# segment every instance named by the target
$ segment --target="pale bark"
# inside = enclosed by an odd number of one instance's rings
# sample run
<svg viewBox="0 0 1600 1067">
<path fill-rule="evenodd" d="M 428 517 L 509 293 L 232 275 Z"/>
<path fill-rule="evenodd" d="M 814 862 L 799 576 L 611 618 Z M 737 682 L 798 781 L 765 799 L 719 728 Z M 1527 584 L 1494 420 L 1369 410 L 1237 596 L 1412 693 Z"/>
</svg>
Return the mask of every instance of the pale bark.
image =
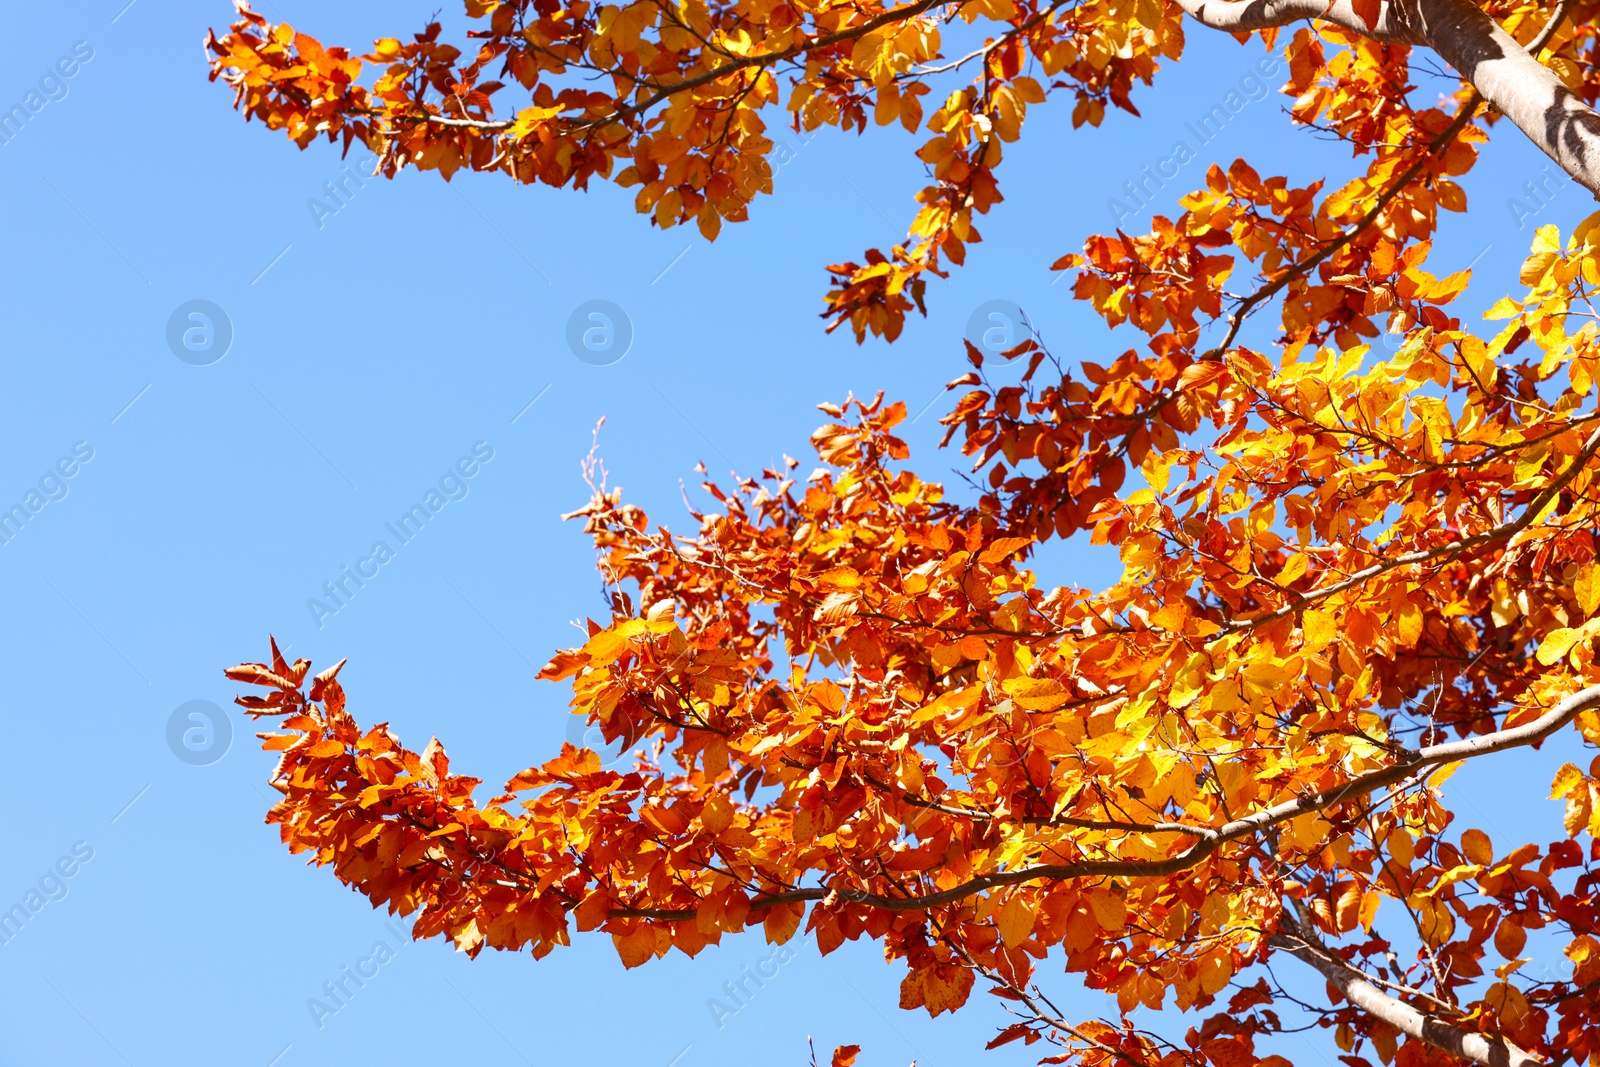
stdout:
<svg viewBox="0 0 1600 1067">
<path fill-rule="evenodd" d="M 1293 956 L 1315 968 L 1352 1005 L 1403 1034 L 1454 1056 L 1490 1067 L 1546 1067 L 1543 1061 L 1502 1037 L 1491 1038 L 1479 1032 L 1464 1029 L 1413 1007 L 1380 989 L 1364 976 L 1326 948 L 1315 932 L 1286 912 L 1283 931 L 1269 939 L 1272 947 Z"/>
<path fill-rule="evenodd" d="M 1320 19 L 1376 40 L 1410 44 L 1426 43 L 1412 36 L 1411 28 L 1396 4 L 1387 1 L 1382 5 L 1377 24 L 1369 29 L 1357 14 L 1348 0 L 1237 0 L 1176 0 L 1184 11 L 1208 27 L 1229 32 L 1245 32 L 1284 26 L 1297 21 Z"/>
<path fill-rule="evenodd" d="M 1382 4 L 1376 25 L 1369 28 L 1346 0 L 1196 0 L 1176 0 L 1187 13 L 1208 27 L 1233 32 L 1276 27 L 1307 19 L 1321 19 L 1368 38 L 1431 47 L 1570 176 L 1600 198 L 1600 117 L 1471 0 L 1391 0 Z"/>
<path fill-rule="evenodd" d="M 1418 33 L 1430 46 L 1565 171 L 1596 196 L 1600 196 L 1600 117 L 1549 69 L 1532 56 L 1484 12 L 1468 0 L 1419 0 L 1417 7 Z"/>
</svg>

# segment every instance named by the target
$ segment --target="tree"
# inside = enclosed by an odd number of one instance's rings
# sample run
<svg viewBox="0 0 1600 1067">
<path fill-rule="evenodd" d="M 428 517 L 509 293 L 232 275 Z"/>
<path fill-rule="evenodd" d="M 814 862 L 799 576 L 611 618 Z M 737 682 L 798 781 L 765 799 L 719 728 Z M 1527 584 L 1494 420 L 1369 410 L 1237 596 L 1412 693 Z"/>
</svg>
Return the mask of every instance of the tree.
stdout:
<svg viewBox="0 0 1600 1067">
<path fill-rule="evenodd" d="M 933 271 L 978 239 L 972 220 L 999 200 L 993 171 L 1031 104 L 1070 91 L 1075 124 L 1095 123 L 1182 51 L 1182 18 L 1274 44 L 1279 27 L 1314 16 L 1288 43 L 1293 119 L 1346 139 L 1366 171 L 1338 188 L 1297 187 L 1236 160 L 1140 235 L 1096 236 L 1056 264 L 1111 326 L 1131 322 L 1148 340 L 1106 363 L 1064 367 L 1035 336 L 1005 354 L 1021 382 L 1001 386 L 971 345 L 944 441 L 972 457 L 976 492 L 960 501 L 909 469 L 901 403 L 849 399 L 811 439 L 823 466 L 802 480 L 796 459 L 723 489 L 691 535 L 673 535 L 609 488 L 592 454 L 585 520 L 614 608 L 542 673 L 573 686 L 572 709 L 639 756 L 623 771 L 570 744 L 481 804 L 435 738 L 419 753 L 348 713 L 337 673 L 272 656 L 226 672 L 267 692 L 238 699 L 251 715 L 278 718 L 275 822 L 286 843 L 367 896 L 475 956 L 484 946 L 544 955 L 579 931 L 606 931 L 628 967 L 759 924 L 775 943 L 806 933 L 825 953 L 865 935 L 906 966 L 901 1005 L 936 1014 L 962 1006 L 980 980 L 1018 1016 L 994 1041 L 1051 1042 L 1055 1061 L 1142 1066 L 1285 1064 L 1256 1045 L 1304 1017 L 1332 1033 L 1346 1063 L 1600 1063 L 1600 761 L 1581 750 L 1600 745 L 1600 469 L 1599 318 L 1600 213 L 1566 237 L 1543 226 L 1520 273 L 1526 292 L 1493 305 L 1494 336 L 1480 337 L 1447 312 L 1469 278 L 1424 270 L 1439 211 L 1466 209 L 1458 184 L 1499 116 L 1509 118 L 1587 188 L 1600 191 L 1598 5 L 1322 0 L 921 0 L 898 7 L 755 1 L 612 5 L 467 1 L 477 51 L 465 67 L 436 24 L 358 57 L 242 10 L 230 33 L 207 43 L 240 108 L 306 147 L 319 136 L 373 148 L 381 171 L 472 168 L 560 186 L 616 175 L 661 226 L 695 221 L 710 238 L 770 184 L 761 111 L 783 105 L 805 127 L 898 122 L 933 134 L 918 152 L 933 172 L 906 244 L 834 267 L 828 317 L 893 339 Z M 1552 782 L 1568 836 L 1555 842 L 1496 841 L 1450 805 L 1444 781 L 1458 766 L 1551 739 L 1570 755 Z M 1074 536 L 1118 549 L 1123 576 L 1102 591 L 1043 585 L 1027 565 L 1038 544 Z M 1052 949 L 1087 986 L 1115 993 L 1122 1019 L 1066 1019 L 1035 980 Z M 1451 114 L 1413 102 L 1412 47 L 1429 46 L 1464 77 Z M 1143 1030 L 1126 1016 L 1140 1004 L 1202 1015 L 1181 1040 Z M 947 57 L 938 31 L 950 19 L 985 22 L 981 48 Z M 1327 981 L 1325 1002 L 1283 987 L 1274 967 L 1292 959 Z M 1245 321 L 1271 308 L 1280 330 L 1273 359 L 1240 340 Z M 532 95 L 515 117 L 494 118 L 492 70 Z M 977 75 L 924 120 L 921 96 L 970 65 Z M 1535 977 L 1525 952 L 1571 967 Z"/>
</svg>

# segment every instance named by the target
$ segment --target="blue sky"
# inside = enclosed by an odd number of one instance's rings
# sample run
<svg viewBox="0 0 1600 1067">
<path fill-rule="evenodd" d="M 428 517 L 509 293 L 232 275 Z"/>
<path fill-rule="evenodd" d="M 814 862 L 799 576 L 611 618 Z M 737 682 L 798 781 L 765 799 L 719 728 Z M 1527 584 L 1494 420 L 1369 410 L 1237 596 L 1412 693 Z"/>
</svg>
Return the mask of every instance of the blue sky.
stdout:
<svg viewBox="0 0 1600 1067">
<path fill-rule="evenodd" d="M 533 677 L 552 650 L 576 642 L 572 620 L 606 612 L 588 541 L 559 515 L 586 500 L 578 468 L 598 418 L 611 479 L 656 519 L 687 528 L 679 484 L 696 485 L 695 464 L 750 473 L 788 453 L 806 459 L 818 402 L 886 390 L 923 415 L 907 429 L 916 468 L 930 478 L 962 465 L 955 454 L 934 455 L 942 383 L 963 372 L 960 336 L 989 300 L 1021 305 L 1064 359 L 1105 359 L 1135 342 L 1126 328 L 1112 337 L 1047 266 L 1111 224 L 1108 203 L 1249 72 L 1262 49 L 1192 28 L 1189 58 L 1136 98 L 1145 117 L 1113 114 L 1101 130 L 1071 130 L 1069 102 L 1035 108 L 1000 172 L 1004 195 L 963 268 L 929 288 L 930 311 L 893 346 L 822 333 L 823 266 L 899 239 L 924 176 L 899 128 L 780 139 L 792 154 L 751 216 L 709 245 L 691 230 L 654 231 L 614 186 L 580 194 L 463 173 L 449 186 L 430 173 L 358 185 L 335 215 L 308 205 L 345 174 L 332 146 L 302 151 L 231 111 L 229 90 L 206 82 L 201 39 L 232 15 L 224 0 L 96 0 L 20 7 L 0 45 L 0 110 L 44 86 L 46 102 L 0 150 L 8 247 L 0 284 L 0 504 L 38 489 L 45 505 L 0 551 L 0 702 L 10 750 L 0 796 L 10 814 L 0 872 L 0 906 L 10 907 L 45 879 L 55 895 L 0 952 L 0 1064 L 368 1064 L 384 1054 L 537 1064 L 581 1057 L 653 1067 L 805 1062 L 805 1042 L 863 1044 L 863 1064 L 1033 1063 L 1037 1051 L 979 1052 L 1005 1015 L 989 997 L 937 1022 L 896 1008 L 899 974 L 868 944 L 822 959 L 804 942 L 778 961 L 755 931 L 689 961 L 678 955 L 626 974 L 605 938 L 590 936 L 540 962 L 490 952 L 471 962 L 440 943 L 402 943 L 365 900 L 285 852 L 263 819 L 271 757 L 257 749 L 221 668 L 265 655 L 269 631 L 320 668 L 348 656 L 344 679 L 359 721 L 387 721 L 412 746 L 439 735 L 458 769 L 495 783 L 553 753 L 568 734 L 567 691 Z M 1441 274 L 1482 256 L 1472 307 L 1508 291 L 1529 238 L 1504 203 L 1540 174 L 1543 159 L 1508 127 L 1466 183 L 1475 214 L 1451 220 L 1434 259 Z M 1242 155 L 1303 181 L 1348 163 L 1339 149 L 1290 130 L 1277 93 L 1249 103 L 1160 193 L 1166 213 L 1212 162 Z M 353 44 L 421 28 L 436 4 L 284 1 L 283 14 L 328 42 Z M 448 505 L 336 613 L 316 620 L 306 604 L 444 478 Z M 577 359 L 565 340 L 573 311 L 593 299 L 621 307 L 633 333 L 626 357 L 603 366 Z M 231 748 L 204 766 L 174 756 L 168 722 L 191 700 L 228 708 Z M 220 361 L 177 359 L 166 340 L 173 312 L 197 299 L 222 309 L 232 340 Z M 1517 758 L 1530 801 L 1494 799 L 1497 820 L 1560 832 L 1543 795 L 1552 753 Z M 1104 582 L 1107 561 L 1073 543 L 1041 558 L 1046 584 Z M 706 1004 L 748 966 L 778 973 L 720 1028 Z M 338 1013 L 316 1020 L 306 1004 L 350 968 L 378 969 Z M 1048 970 L 1042 977 L 1070 1015 L 1096 1014 L 1107 1000 Z M 1571 186 L 1536 218 L 1569 227 L 1586 212 Z M 478 449 L 471 478 L 450 474 Z"/>
</svg>

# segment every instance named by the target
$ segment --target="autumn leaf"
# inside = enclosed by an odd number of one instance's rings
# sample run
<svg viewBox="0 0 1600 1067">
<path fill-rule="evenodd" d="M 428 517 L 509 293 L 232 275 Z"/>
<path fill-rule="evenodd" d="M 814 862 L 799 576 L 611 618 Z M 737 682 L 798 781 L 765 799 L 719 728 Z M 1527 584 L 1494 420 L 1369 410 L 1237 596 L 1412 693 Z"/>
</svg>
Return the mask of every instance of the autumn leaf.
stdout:
<svg viewBox="0 0 1600 1067">
<path fill-rule="evenodd" d="M 1032 932 L 1035 922 L 1035 908 L 1022 895 L 1011 895 L 1001 908 L 998 917 L 997 924 L 1003 940 L 1008 947 L 1015 947 L 1027 939 Z"/>
<path fill-rule="evenodd" d="M 960 288 L 929 284 L 981 254 L 1052 267 L 1100 330 L 1074 325 L 1068 350 L 1010 307 L 949 349 L 940 458 L 914 452 L 906 402 L 879 394 L 829 402 L 807 453 L 705 490 L 676 530 L 608 487 L 591 455 L 588 502 L 572 513 L 598 553 L 608 609 L 542 669 L 579 723 L 635 754 L 619 766 L 569 742 L 526 757 L 499 796 L 452 769 L 441 740 L 410 749 L 328 671 L 270 654 L 225 670 L 276 759 L 268 817 L 286 849 L 457 951 L 550 954 L 609 938 L 627 969 L 760 928 L 773 951 L 871 941 L 900 979 L 901 1007 L 941 1015 L 989 989 L 1010 1009 L 993 1044 L 1051 1045 L 1042 1063 L 1288 1067 L 1268 1051 L 1289 1033 L 1332 1045 L 1350 1067 L 1473 1058 L 1529 1063 L 1592 1062 L 1600 1029 L 1600 914 L 1588 870 L 1600 816 L 1600 715 L 1599 437 L 1592 412 L 1600 367 L 1600 212 L 1576 223 L 1549 208 L 1559 167 L 1501 198 L 1467 198 L 1478 158 L 1524 136 L 1587 189 L 1600 188 L 1600 25 L 1587 8 L 1491 5 L 1466 20 L 1404 19 L 1382 2 L 1250 12 L 1247 32 L 1229 4 L 700 2 L 666 6 L 465 0 L 465 15 L 347 48 L 240 8 L 206 53 L 245 118 L 298 145 L 366 146 L 385 180 L 408 168 L 573 191 L 614 180 L 653 226 L 695 226 L 707 241 L 750 219 L 800 136 L 901 127 L 922 179 L 906 189 L 903 236 L 826 266 L 825 329 L 940 349 L 907 323 Z M 1203 164 L 1185 137 L 1108 195 L 1070 174 L 1063 193 L 1106 203 L 1110 219 L 1061 248 L 992 251 L 994 212 L 1048 242 L 1057 219 L 1000 186 L 1039 138 L 1129 115 L 1169 83 L 1195 25 L 1256 42 L 1214 74 L 1226 97 L 1188 124 L 1211 129 L 1249 104 L 1286 129 L 1264 152 Z M 1567 837 L 1550 843 L 1523 815 L 1516 749 L 1534 746 L 1562 761 L 1551 788 Z M 782 234 L 685 307 L 747 304 L 800 238 Z M 1443 253 L 1504 209 L 1529 243 L 1477 268 Z M 420 217 L 374 254 L 381 267 L 438 236 Z M 1116 1001 L 1114 1020 L 1061 1017 L 1077 986 Z M 1500 56 L 1493 79 L 1437 66 L 1461 56 Z M 1184 1013 L 1167 1039 L 1138 1024 L 1137 1009 Z M 1290 128 L 1344 159 L 1297 156 Z M 1419 55 L 1446 85 L 1418 93 Z M 1563 123 L 1533 106 L 1559 97 Z"/>
<path fill-rule="evenodd" d="M 1537 658 L 1540 663 L 1548 666 L 1561 660 L 1572 646 L 1583 636 L 1579 629 L 1561 628 L 1549 632 L 1542 640 L 1537 651 Z"/>
</svg>

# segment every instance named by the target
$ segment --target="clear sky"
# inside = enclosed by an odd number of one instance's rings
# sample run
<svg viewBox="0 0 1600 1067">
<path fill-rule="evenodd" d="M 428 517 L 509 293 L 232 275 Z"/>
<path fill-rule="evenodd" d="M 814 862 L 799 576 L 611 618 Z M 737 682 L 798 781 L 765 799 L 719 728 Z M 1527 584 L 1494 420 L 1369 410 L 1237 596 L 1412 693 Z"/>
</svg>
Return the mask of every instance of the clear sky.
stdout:
<svg viewBox="0 0 1600 1067">
<path fill-rule="evenodd" d="M 40 105 L 0 148 L 7 254 L 0 266 L 0 506 L 38 498 L 40 509 L 0 550 L 0 710 L 7 740 L 0 909 L 44 888 L 46 902 L 0 950 L 0 1064 L 342 1065 L 447 1056 L 488 1063 L 622 1062 L 650 1067 L 804 1063 L 806 1044 L 862 1043 L 864 1065 L 1032 1064 L 1039 1049 L 980 1050 L 1006 1016 L 991 997 L 936 1021 L 896 1008 L 899 977 L 870 943 L 822 959 L 803 941 L 778 960 L 756 932 L 625 974 L 607 938 L 588 934 L 542 961 L 490 952 L 471 962 L 440 942 L 401 943 L 365 899 L 287 853 L 264 821 L 272 757 L 258 750 L 221 668 L 265 655 L 269 631 L 320 669 L 339 659 L 358 721 L 387 721 L 415 748 L 437 733 L 458 770 L 494 783 L 553 754 L 569 731 L 566 688 L 534 680 L 551 651 L 577 642 L 571 621 L 606 613 L 589 543 L 558 515 L 585 502 L 579 466 L 598 418 L 611 478 L 657 519 L 688 529 L 679 483 L 696 486 L 695 465 L 752 473 L 787 452 L 807 463 L 816 402 L 885 390 L 909 403 L 914 467 L 932 479 L 962 465 L 957 454 L 933 455 L 943 383 L 963 372 L 960 338 L 973 311 L 992 299 L 1022 305 L 1063 359 L 1105 359 L 1136 342 L 1126 329 L 1110 335 L 1047 266 L 1113 222 L 1107 203 L 1249 73 L 1263 49 L 1192 27 L 1189 57 L 1135 97 L 1145 117 L 1114 113 L 1101 130 L 1071 130 L 1070 100 L 1034 109 L 999 173 L 1006 201 L 980 224 L 985 237 L 894 346 L 822 333 L 823 267 L 900 238 L 924 176 L 899 128 L 778 138 L 792 154 L 750 220 L 708 244 L 691 230 L 657 231 L 632 211 L 632 192 L 601 184 L 586 195 L 467 173 L 351 184 L 336 214 L 308 206 L 345 175 L 333 146 L 302 151 L 230 110 L 231 92 L 207 82 L 201 40 L 233 12 L 220 0 L 93 0 L 16 6 L 0 45 L 0 107 Z M 1482 256 L 1472 307 L 1509 290 L 1529 238 L 1505 204 L 1544 163 L 1508 126 L 1466 183 L 1474 214 L 1451 219 L 1434 260 L 1440 275 Z M 1278 94 L 1249 102 L 1159 195 L 1168 215 L 1210 162 L 1245 155 L 1302 183 L 1348 157 L 1288 123 Z M 476 447 L 473 477 L 444 484 L 450 502 L 338 611 L 316 618 L 306 605 Z M 437 3 L 281 0 L 281 14 L 330 44 L 420 30 Z M 633 333 L 626 357 L 605 366 L 577 359 L 566 340 L 572 312 L 591 299 L 621 307 Z M 1527 803 L 1500 790 L 1482 804 L 1507 828 L 1538 818 L 1537 841 L 1556 835 L 1546 753 L 1513 763 Z M 1044 584 L 1103 582 L 1107 562 L 1074 543 L 1040 559 Z M 227 708 L 203 763 L 179 758 L 191 700 Z M 716 1019 L 707 1004 L 748 967 L 778 972 L 732 1017 Z M 1048 966 L 1040 978 L 1071 1015 L 1093 1015 L 1108 1001 Z M 347 968 L 375 971 L 331 1016 L 307 1008 Z M 1581 192 L 1566 186 L 1538 219 L 1569 227 L 1587 212 Z M 212 304 L 210 349 L 185 307 L 171 348 L 168 322 L 192 300 Z"/>
</svg>

